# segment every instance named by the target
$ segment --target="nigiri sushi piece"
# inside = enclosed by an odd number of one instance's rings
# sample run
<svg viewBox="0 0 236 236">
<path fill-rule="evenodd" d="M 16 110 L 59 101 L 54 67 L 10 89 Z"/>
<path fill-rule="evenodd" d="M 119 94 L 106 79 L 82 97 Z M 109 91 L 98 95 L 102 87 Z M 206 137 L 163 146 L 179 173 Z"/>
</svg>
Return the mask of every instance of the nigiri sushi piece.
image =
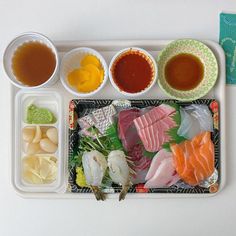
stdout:
<svg viewBox="0 0 236 236">
<path fill-rule="evenodd" d="M 209 131 L 212 132 L 213 130 L 213 120 L 212 115 L 207 105 L 201 104 L 195 104 L 182 108 L 181 106 L 180 110 L 181 120 L 181 124 L 179 128 L 177 133 L 178 135 L 186 138 L 187 139 L 191 139 L 198 134 L 205 131 Z"/>
<path fill-rule="evenodd" d="M 122 185 L 122 190 L 120 193 L 119 197 L 119 201 L 124 200 L 127 193 L 127 192 L 131 185 L 130 176 L 130 170 L 127 162 L 126 157 L 123 151 L 119 150 L 114 150 L 116 151 L 111 151 L 108 156 L 108 162 L 109 174 L 113 182 Z"/>
<path fill-rule="evenodd" d="M 151 165 L 145 179 L 147 180 L 144 187 L 147 188 L 155 188 L 168 187 L 174 184 L 180 179 L 175 169 L 175 167 L 173 161 L 173 155 L 172 153 L 165 150 L 166 149 L 161 149 L 154 157 L 152 161 Z"/>
<path fill-rule="evenodd" d="M 192 186 L 195 186 L 199 184 L 204 180 L 212 175 L 214 171 L 214 145 L 212 141 L 210 132 L 202 132 L 194 137 L 192 140 L 187 140 L 179 144 L 171 144 L 171 150 L 173 154 L 175 167 L 177 172 L 182 180 Z"/>
<path fill-rule="evenodd" d="M 82 157 L 82 163 L 86 180 L 86 182 L 91 188 L 97 200 L 105 200 L 105 196 L 103 192 L 101 191 L 99 187 L 101 184 L 107 168 L 107 162 L 105 156 L 101 153 L 95 150 L 89 152 L 85 152 Z"/>
</svg>

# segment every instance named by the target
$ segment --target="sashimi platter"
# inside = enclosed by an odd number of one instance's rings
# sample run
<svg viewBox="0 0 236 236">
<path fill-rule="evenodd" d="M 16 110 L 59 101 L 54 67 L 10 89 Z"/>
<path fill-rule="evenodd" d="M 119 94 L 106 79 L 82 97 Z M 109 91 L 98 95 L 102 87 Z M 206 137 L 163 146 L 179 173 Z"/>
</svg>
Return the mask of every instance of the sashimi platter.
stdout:
<svg viewBox="0 0 236 236">
<path fill-rule="evenodd" d="M 79 42 L 75 41 L 53 42 L 44 35 L 30 31 L 21 35 L 12 40 L 6 48 L 3 60 L 6 77 L 11 83 L 12 109 L 12 143 L 11 174 L 13 187 L 22 197 L 47 198 L 92 198 L 103 201 L 110 197 L 122 200 L 129 198 L 188 197 L 213 196 L 223 188 L 225 177 L 225 62 L 223 49 L 215 42 L 190 39 L 182 39 L 171 41 L 152 40 L 130 41 L 89 41 Z"/>
</svg>

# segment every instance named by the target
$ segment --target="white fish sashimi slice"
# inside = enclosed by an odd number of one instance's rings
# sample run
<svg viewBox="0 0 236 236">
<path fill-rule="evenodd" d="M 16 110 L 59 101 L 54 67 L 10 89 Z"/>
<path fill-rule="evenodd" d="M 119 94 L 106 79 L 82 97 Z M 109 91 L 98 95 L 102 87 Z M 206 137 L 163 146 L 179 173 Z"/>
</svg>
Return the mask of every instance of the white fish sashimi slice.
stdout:
<svg viewBox="0 0 236 236">
<path fill-rule="evenodd" d="M 184 137 L 188 139 L 189 138 L 190 140 L 190 136 L 191 136 L 193 135 L 189 133 L 191 132 L 193 127 L 194 127 L 193 124 L 193 120 L 191 116 L 182 108 L 180 108 L 181 122 L 181 124 L 177 132 L 178 135 Z M 193 134 L 195 132 L 194 130 Z M 198 124 L 197 125 L 198 127 Z"/>
<path fill-rule="evenodd" d="M 213 121 L 211 113 L 209 109 L 206 105 L 202 105 L 194 104 L 184 108 L 180 108 L 181 120 L 181 124 L 178 130 L 177 134 L 188 139 L 192 139 L 194 137 L 198 134 L 204 131 L 208 131 L 212 132 L 213 130 Z"/>
<path fill-rule="evenodd" d="M 172 158 L 172 153 L 167 151 L 164 149 L 161 150 L 154 156 L 152 161 L 151 164 L 151 165 L 147 174 L 145 178 L 145 180 L 148 180 L 154 176 L 162 161 L 168 158 Z"/>
<path fill-rule="evenodd" d="M 147 188 L 156 188 L 167 187 L 168 183 L 172 182 L 173 177 L 173 173 L 175 173 L 175 169 L 173 164 L 173 160 L 172 158 L 168 158 L 164 160 L 161 163 L 154 176 L 146 182 L 144 187 Z"/>
<path fill-rule="evenodd" d="M 190 106 L 190 109 L 193 109 L 193 112 L 190 114 L 192 115 L 199 121 L 200 125 L 201 131 L 208 131 L 212 132 L 213 130 L 213 122 L 212 115 L 208 107 L 208 106 L 202 104 L 200 105 L 194 104 Z"/>
<path fill-rule="evenodd" d="M 168 182 L 167 186 L 169 187 L 176 183 L 180 180 L 180 178 L 178 174 L 177 174 L 173 175 L 173 176 L 170 182 Z"/>
</svg>

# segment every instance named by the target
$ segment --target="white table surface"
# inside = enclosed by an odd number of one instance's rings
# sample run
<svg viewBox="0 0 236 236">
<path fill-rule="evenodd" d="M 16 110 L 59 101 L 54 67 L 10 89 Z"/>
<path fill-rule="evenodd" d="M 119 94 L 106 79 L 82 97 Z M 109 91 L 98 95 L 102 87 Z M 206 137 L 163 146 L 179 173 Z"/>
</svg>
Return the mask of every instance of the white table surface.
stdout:
<svg viewBox="0 0 236 236">
<path fill-rule="evenodd" d="M 236 111 L 234 103 L 236 99 L 236 87 L 227 86 L 227 149 L 228 153 L 227 160 L 227 181 L 224 190 L 214 197 L 198 199 L 166 199 L 144 200 L 126 200 L 122 202 L 111 200 L 104 202 L 97 202 L 93 200 L 41 200 L 23 199 L 16 195 L 10 183 L 10 167 L 9 163 L 10 155 L 10 106 L 8 102 L 10 97 L 9 83 L 5 80 L 2 65 L 2 58 L 0 61 L 0 144 L 0 236 L 43 236 L 54 235 L 58 236 L 67 235 L 114 235 L 162 235 L 199 235 L 203 236 L 208 235 L 236 235 L 236 155 L 236 147 L 235 143 L 236 131 Z M 80 0 L 62 1 L 54 0 L 48 1 L 18 0 L 0 0 L 0 58 L 7 43 L 16 35 L 25 31 L 40 31 L 55 40 L 141 39 L 167 39 L 189 37 L 193 38 L 218 40 L 219 12 L 224 11 L 236 11 L 236 0 Z"/>
</svg>

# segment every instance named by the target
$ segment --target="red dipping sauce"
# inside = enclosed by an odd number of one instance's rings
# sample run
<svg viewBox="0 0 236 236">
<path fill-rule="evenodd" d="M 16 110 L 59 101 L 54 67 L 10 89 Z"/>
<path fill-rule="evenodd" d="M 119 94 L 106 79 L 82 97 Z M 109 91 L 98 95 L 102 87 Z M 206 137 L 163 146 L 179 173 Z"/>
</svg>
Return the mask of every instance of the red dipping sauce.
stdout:
<svg viewBox="0 0 236 236">
<path fill-rule="evenodd" d="M 138 51 L 128 51 L 117 58 L 117 59 L 114 63 L 112 70 L 113 79 L 116 84 L 122 91 L 130 93 L 137 93 L 142 91 L 146 89 L 151 83 L 153 79 L 154 70 L 150 60 L 146 55 Z"/>
</svg>

